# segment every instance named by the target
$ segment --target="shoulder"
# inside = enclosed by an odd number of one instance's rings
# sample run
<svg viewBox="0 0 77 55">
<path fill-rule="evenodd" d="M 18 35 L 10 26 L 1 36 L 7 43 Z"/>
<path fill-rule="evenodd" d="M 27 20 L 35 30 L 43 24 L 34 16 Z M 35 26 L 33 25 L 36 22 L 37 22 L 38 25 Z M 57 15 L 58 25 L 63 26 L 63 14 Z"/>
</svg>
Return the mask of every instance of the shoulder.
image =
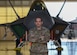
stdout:
<svg viewBox="0 0 77 55">
<path fill-rule="evenodd" d="M 44 27 L 41 28 L 44 30 L 50 30 L 48 28 Z"/>
<path fill-rule="evenodd" d="M 44 27 L 42 27 L 42 31 L 44 32 L 48 32 L 49 34 L 50 30 L 48 28 Z"/>
<path fill-rule="evenodd" d="M 28 31 L 32 31 L 36 30 L 36 28 L 32 28 Z"/>
</svg>

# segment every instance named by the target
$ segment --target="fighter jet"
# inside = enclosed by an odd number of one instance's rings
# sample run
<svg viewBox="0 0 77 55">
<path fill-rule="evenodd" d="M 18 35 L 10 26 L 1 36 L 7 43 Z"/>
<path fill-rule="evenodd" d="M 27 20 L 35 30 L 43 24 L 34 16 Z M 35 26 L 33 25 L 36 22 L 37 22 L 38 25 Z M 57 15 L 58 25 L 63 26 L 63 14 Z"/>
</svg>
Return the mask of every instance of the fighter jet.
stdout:
<svg viewBox="0 0 77 55">
<path fill-rule="evenodd" d="M 31 28 L 35 27 L 34 21 L 36 17 L 38 17 L 42 18 L 43 22 L 44 22 L 43 25 L 44 26 L 50 30 L 50 33 L 51 37 L 50 35 L 51 40 L 60 40 L 60 38 L 64 31 L 68 25 L 68 23 L 62 20 L 59 16 L 60 13 L 66 1 L 64 3 L 60 11 L 56 17 L 51 16 L 48 11 L 46 7 L 46 6 L 42 0 L 35 0 L 32 4 L 30 8 L 29 12 L 26 17 L 24 17 L 21 19 L 15 10 L 13 6 L 10 1 L 10 0 L 9 1 L 9 2 L 11 5 L 15 13 L 18 18 L 16 21 L 9 23 L 4 24 L 0 24 L 0 26 L 3 25 L 4 26 L 8 26 L 12 31 L 15 35 L 18 40 L 21 40 L 19 39 L 23 38 L 24 34 L 26 33 L 26 38 L 25 38 L 27 42 L 27 33 L 26 32 L 30 30 Z M 20 43 L 16 45 L 19 46 L 20 45 L 21 47 L 22 43 Z M 61 46 L 60 42 L 59 41 L 59 46 Z"/>
</svg>

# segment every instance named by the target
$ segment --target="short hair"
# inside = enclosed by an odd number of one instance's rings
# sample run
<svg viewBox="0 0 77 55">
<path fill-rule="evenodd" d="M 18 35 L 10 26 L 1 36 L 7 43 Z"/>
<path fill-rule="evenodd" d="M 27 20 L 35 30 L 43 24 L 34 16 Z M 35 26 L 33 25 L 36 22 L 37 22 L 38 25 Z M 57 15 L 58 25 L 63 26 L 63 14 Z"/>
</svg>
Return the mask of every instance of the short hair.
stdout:
<svg viewBox="0 0 77 55">
<path fill-rule="evenodd" d="M 40 21 L 44 21 L 42 19 L 43 18 L 37 17 L 36 19 L 35 17 L 35 22 L 37 18 L 39 18 L 42 20 Z"/>
</svg>

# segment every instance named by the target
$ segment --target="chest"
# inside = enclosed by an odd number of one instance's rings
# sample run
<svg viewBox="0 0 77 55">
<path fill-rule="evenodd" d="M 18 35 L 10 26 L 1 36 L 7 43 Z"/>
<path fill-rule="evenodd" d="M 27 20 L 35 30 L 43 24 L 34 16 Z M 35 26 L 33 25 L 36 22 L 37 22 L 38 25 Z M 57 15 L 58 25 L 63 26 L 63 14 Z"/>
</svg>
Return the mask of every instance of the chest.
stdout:
<svg viewBox="0 0 77 55">
<path fill-rule="evenodd" d="M 40 35 L 38 36 L 42 35 L 45 35 L 45 31 L 43 30 L 35 30 L 37 31 L 33 31 L 34 35 Z"/>
</svg>

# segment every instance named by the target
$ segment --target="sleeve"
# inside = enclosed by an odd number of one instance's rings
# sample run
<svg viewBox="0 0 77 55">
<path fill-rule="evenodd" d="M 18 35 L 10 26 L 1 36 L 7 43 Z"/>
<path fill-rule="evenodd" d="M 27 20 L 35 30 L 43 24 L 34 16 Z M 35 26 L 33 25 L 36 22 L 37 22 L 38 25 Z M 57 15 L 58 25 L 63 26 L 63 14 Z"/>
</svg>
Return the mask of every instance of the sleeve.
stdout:
<svg viewBox="0 0 77 55">
<path fill-rule="evenodd" d="M 45 40 L 44 41 L 48 42 L 50 39 L 50 31 L 48 29 L 45 33 Z"/>
<path fill-rule="evenodd" d="M 37 41 L 37 37 L 36 39 L 35 34 L 33 30 L 29 30 L 28 39 L 29 42 L 36 42 Z"/>
<path fill-rule="evenodd" d="M 38 42 L 41 43 L 47 43 L 50 39 L 50 32 L 47 28 L 47 30 L 43 31 L 42 35 L 40 37 Z"/>
</svg>

